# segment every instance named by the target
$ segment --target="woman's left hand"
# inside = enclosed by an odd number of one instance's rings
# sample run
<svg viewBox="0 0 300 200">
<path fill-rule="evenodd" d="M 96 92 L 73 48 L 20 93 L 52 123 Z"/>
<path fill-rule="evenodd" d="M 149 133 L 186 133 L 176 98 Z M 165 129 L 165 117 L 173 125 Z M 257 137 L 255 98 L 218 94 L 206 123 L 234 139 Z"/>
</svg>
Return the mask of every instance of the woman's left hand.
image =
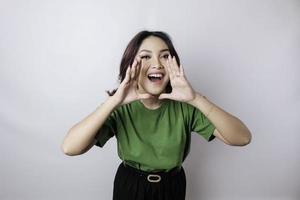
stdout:
<svg viewBox="0 0 300 200">
<path fill-rule="evenodd" d="M 173 57 L 169 56 L 167 62 L 166 69 L 169 75 L 170 81 L 170 83 L 172 87 L 172 92 L 170 93 L 164 93 L 159 96 L 159 99 L 166 99 L 164 98 L 172 99 L 177 101 L 186 102 L 192 101 L 196 96 L 196 93 L 191 86 L 187 80 L 184 73 L 184 69 L 183 69 L 182 65 L 178 66 L 176 59 Z"/>
</svg>

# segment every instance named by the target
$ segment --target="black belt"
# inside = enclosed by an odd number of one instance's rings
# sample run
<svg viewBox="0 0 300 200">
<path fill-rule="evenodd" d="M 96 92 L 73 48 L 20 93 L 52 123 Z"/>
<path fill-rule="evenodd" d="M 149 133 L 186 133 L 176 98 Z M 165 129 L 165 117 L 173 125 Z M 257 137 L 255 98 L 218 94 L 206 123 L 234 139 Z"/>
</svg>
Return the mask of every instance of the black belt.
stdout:
<svg viewBox="0 0 300 200">
<path fill-rule="evenodd" d="M 141 170 L 138 169 L 129 165 L 124 162 L 123 163 L 123 164 L 126 168 L 127 169 L 145 178 L 150 182 L 155 183 L 157 183 L 161 181 L 162 179 L 167 178 L 173 176 L 177 174 L 181 171 L 181 166 L 177 167 L 174 168 L 167 172 L 162 171 L 156 172 L 148 172 Z"/>
</svg>

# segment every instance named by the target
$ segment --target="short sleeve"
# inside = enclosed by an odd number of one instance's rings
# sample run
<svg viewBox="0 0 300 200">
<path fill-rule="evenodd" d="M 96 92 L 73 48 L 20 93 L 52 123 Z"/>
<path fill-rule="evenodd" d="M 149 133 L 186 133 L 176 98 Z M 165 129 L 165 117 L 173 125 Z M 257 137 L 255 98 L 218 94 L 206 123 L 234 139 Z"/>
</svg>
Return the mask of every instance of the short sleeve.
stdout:
<svg viewBox="0 0 300 200">
<path fill-rule="evenodd" d="M 198 109 L 194 107 L 192 108 L 191 123 L 191 131 L 195 132 L 204 137 L 205 140 L 209 142 L 210 141 L 212 141 L 215 137 L 213 134 L 215 127 L 203 113 Z"/>
<path fill-rule="evenodd" d="M 113 112 L 111 114 L 106 120 L 102 126 L 98 131 L 98 132 L 95 137 L 97 141 L 95 145 L 102 148 L 109 139 L 115 135 L 116 131 L 116 114 L 117 113 Z"/>
</svg>

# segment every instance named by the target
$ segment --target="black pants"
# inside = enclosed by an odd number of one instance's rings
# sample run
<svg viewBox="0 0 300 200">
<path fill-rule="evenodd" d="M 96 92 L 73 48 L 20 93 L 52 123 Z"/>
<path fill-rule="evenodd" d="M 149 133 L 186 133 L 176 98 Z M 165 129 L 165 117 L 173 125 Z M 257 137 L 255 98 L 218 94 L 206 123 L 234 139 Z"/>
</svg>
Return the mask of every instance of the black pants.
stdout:
<svg viewBox="0 0 300 200">
<path fill-rule="evenodd" d="M 163 173 L 165 172 L 148 173 L 126 165 L 122 162 L 119 166 L 114 180 L 113 196 L 113 200 L 185 200 L 186 188 L 186 178 L 185 173 L 183 167 L 179 169 L 170 171 L 172 172 Z"/>
</svg>

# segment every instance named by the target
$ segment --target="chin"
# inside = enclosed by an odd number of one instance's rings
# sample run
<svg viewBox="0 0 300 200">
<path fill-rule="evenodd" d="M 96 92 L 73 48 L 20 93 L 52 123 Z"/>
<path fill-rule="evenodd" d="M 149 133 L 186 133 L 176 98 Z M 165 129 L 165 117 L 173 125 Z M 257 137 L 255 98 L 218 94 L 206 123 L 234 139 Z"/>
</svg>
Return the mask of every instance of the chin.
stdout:
<svg viewBox="0 0 300 200">
<path fill-rule="evenodd" d="M 154 96 L 158 96 L 163 93 L 164 90 L 156 90 L 150 89 L 152 90 L 146 90 L 147 92 L 148 93 Z"/>
<path fill-rule="evenodd" d="M 163 93 L 164 93 L 165 89 L 165 87 L 160 87 L 162 88 L 158 87 L 154 88 L 156 87 L 147 87 L 143 89 L 146 90 L 144 91 L 154 96 L 158 96 Z"/>
</svg>

